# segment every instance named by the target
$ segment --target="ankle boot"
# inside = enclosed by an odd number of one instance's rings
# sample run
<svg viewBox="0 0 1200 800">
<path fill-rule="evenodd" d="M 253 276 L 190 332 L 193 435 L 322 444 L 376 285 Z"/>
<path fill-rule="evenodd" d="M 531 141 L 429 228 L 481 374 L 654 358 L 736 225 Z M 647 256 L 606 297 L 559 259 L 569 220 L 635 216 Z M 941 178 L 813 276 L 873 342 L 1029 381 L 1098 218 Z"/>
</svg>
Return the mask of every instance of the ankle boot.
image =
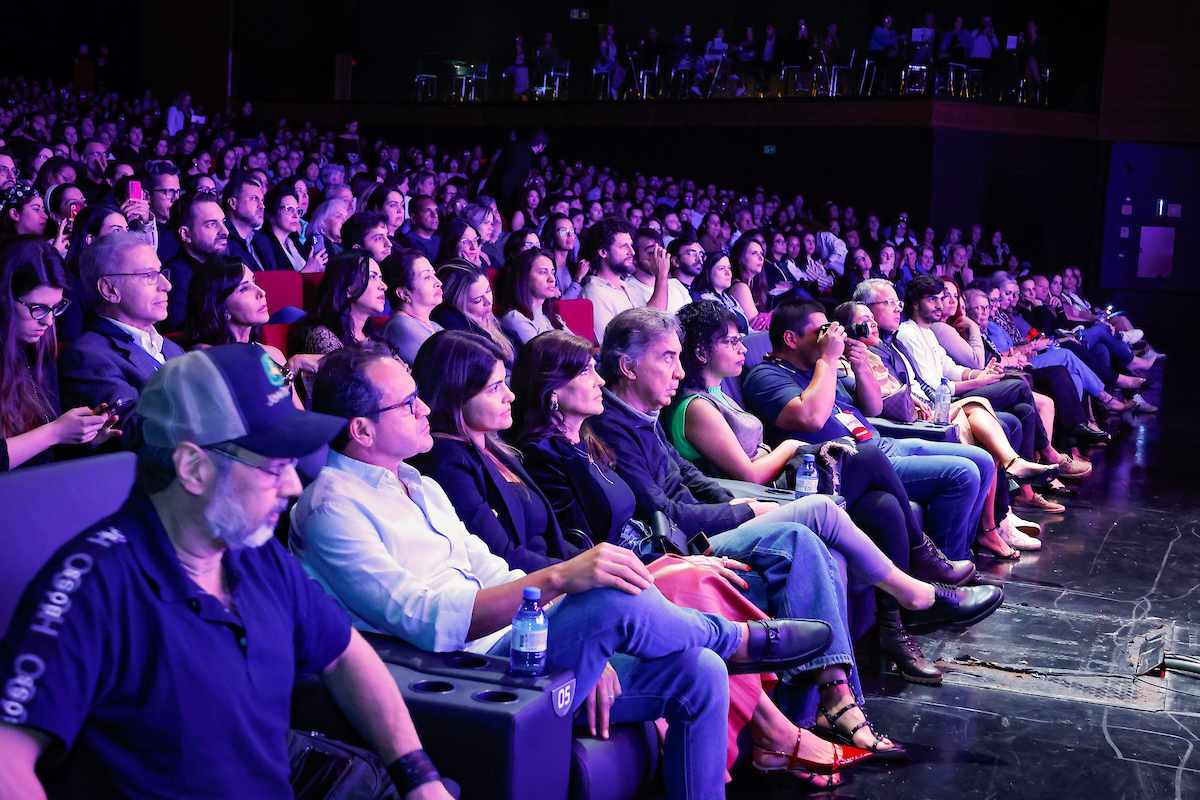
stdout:
<svg viewBox="0 0 1200 800">
<path fill-rule="evenodd" d="M 961 586 L 971 581 L 975 574 L 975 566 L 971 560 L 950 561 L 931 540 L 928 536 L 924 536 L 923 543 L 910 549 L 910 564 L 908 572 L 914 578 L 931 583 L 941 583 L 953 586 Z"/>
<path fill-rule="evenodd" d="M 879 610 L 877 614 L 879 629 L 880 649 L 886 661 L 894 662 L 897 673 L 906 681 L 926 685 L 941 685 L 942 673 L 933 662 L 926 659 L 915 639 L 904 629 L 899 610 L 889 611 Z"/>
</svg>

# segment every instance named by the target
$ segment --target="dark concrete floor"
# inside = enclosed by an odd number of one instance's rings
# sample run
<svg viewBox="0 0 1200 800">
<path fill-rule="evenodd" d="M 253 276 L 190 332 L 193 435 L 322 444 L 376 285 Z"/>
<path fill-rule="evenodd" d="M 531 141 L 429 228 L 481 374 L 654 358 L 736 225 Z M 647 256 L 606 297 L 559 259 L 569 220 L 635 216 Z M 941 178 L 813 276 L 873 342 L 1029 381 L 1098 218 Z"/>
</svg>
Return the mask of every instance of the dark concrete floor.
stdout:
<svg viewBox="0 0 1200 800">
<path fill-rule="evenodd" d="M 1074 800 L 1200 798 L 1200 754 L 1192 754 L 1200 741 L 1200 678 L 1171 671 L 1138 677 L 1135 662 L 1155 661 L 1155 644 L 1168 653 L 1200 656 L 1200 476 L 1195 454 L 1200 452 L 1200 418 L 1193 404 L 1200 395 L 1200 375 L 1176 356 L 1154 369 L 1150 377 L 1161 387 L 1145 395 L 1163 408 L 1159 416 L 1139 415 L 1112 421 L 1113 444 L 1091 452 L 1094 468 L 1063 516 L 1026 514 L 1046 523 L 1043 550 L 1014 564 L 980 558 L 980 569 L 1006 586 L 1005 605 L 988 620 L 967 632 L 940 632 L 920 640 L 927 656 L 938 658 L 946 674 L 943 687 L 916 687 L 887 673 L 865 681 L 868 714 L 877 728 L 905 744 L 913 758 L 899 766 L 865 765 L 849 770 L 843 786 L 816 796 L 866 799 L 979 800 L 994 798 Z M 785 799 L 805 793 L 795 780 L 783 775 L 765 779 L 739 763 L 728 797 Z"/>
</svg>

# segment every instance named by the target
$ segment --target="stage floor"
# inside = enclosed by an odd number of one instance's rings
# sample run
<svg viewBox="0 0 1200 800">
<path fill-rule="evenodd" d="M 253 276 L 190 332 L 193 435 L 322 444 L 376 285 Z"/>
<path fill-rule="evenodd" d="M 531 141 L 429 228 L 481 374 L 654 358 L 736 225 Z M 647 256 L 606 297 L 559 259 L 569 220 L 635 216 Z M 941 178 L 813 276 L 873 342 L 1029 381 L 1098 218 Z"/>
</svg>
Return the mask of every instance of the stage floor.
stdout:
<svg viewBox="0 0 1200 800">
<path fill-rule="evenodd" d="M 1138 677 L 1134 664 L 1165 645 L 1166 653 L 1200 656 L 1200 472 L 1194 455 L 1200 451 L 1200 425 L 1192 403 L 1200 391 L 1200 379 L 1177 355 L 1154 369 L 1151 378 L 1160 386 L 1145 397 L 1162 408 L 1161 417 L 1137 414 L 1110 426 L 1115 438 L 1109 448 L 1092 450 L 1094 468 L 1063 516 L 1030 514 L 1046 524 L 1044 552 L 1025 555 L 1015 564 L 980 558 L 980 569 L 1006 586 L 1005 605 L 988 620 L 968 632 L 935 634 L 921 639 L 925 655 L 937 658 L 946 675 L 942 688 L 915 686 L 888 674 L 864 681 L 869 715 L 876 728 L 904 743 L 913 758 L 900 766 L 869 765 L 851 769 L 843 786 L 817 796 L 866 799 L 968 800 L 990 798 L 1110 800 L 1200 797 L 1200 757 L 1192 752 L 1200 740 L 1200 678 L 1174 672 Z M 788 776 L 765 779 L 739 763 L 727 795 L 732 798 L 789 798 L 805 792 Z"/>
</svg>

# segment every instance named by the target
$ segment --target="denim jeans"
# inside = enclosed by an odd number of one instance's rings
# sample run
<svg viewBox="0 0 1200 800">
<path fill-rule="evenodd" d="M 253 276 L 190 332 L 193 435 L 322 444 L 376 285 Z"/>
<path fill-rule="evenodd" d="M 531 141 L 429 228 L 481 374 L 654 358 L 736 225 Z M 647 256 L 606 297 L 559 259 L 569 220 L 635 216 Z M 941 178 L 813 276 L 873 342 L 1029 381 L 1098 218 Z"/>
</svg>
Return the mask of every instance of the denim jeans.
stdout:
<svg viewBox="0 0 1200 800">
<path fill-rule="evenodd" d="M 1060 348 L 1053 348 L 1036 355 L 1030 360 L 1030 364 L 1037 369 L 1048 366 L 1063 366 L 1070 372 L 1072 381 L 1075 385 L 1078 397 L 1082 399 L 1084 393 L 1093 396 L 1098 396 L 1105 391 L 1104 384 L 1094 371 L 1090 368 L 1073 353 L 1068 350 Z"/>
<path fill-rule="evenodd" d="M 925 529 L 928 536 L 952 559 L 962 559 L 968 557 L 988 490 L 995 473 L 993 457 L 980 447 L 915 439 L 889 439 L 881 446 L 893 464 L 910 497 L 926 506 Z"/>
<path fill-rule="evenodd" d="M 1106 324 L 1096 323 L 1085 329 L 1082 337 L 1084 343 L 1090 351 L 1102 360 L 1107 361 L 1115 360 L 1123 366 L 1127 366 L 1134 358 L 1133 353 L 1120 337 L 1113 334 Z"/>
<path fill-rule="evenodd" d="M 633 596 L 614 589 L 596 589 L 566 597 L 547 609 L 550 625 L 547 653 L 548 663 L 575 671 L 576 695 L 572 711 L 578 710 L 600 677 L 606 663 L 611 663 L 620 678 L 622 693 L 610 711 L 614 722 L 648 721 L 663 717 L 670 722 L 665 744 L 664 775 L 671 800 L 720 800 L 725 797 L 725 764 L 729 697 L 728 674 L 723 661 L 734 653 L 742 640 L 741 627 L 716 615 L 680 608 L 667 600 L 653 587 Z M 507 636 L 491 648 L 491 654 L 506 655 L 512 639 Z"/>
<path fill-rule="evenodd" d="M 861 689 L 847 622 L 845 583 L 838 566 L 828 549 L 812 530 L 795 522 L 779 523 L 757 518 L 709 539 L 715 553 L 751 565 L 753 572 L 741 573 L 750 586 L 744 593 L 754 604 L 772 617 L 824 620 L 832 627 L 832 641 L 824 654 L 784 675 L 792 675 L 836 665 L 845 666 L 853 692 L 861 700 Z M 816 708 L 814 696 L 804 719 L 792 719 L 799 724 L 811 720 L 811 712 Z"/>
</svg>

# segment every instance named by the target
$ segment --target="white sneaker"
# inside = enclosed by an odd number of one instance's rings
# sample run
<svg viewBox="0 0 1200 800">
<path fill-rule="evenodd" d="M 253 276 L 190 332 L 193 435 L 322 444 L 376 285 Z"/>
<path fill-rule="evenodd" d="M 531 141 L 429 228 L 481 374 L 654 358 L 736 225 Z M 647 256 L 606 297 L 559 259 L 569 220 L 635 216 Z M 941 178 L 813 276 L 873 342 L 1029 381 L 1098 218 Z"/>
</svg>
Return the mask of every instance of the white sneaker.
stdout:
<svg viewBox="0 0 1200 800">
<path fill-rule="evenodd" d="M 1132 345 L 1137 343 L 1142 340 L 1144 333 L 1141 329 L 1131 329 L 1131 330 L 1119 332 L 1120 337 L 1126 345 Z"/>
<path fill-rule="evenodd" d="M 1011 547 L 1018 550 L 1039 550 L 1042 546 L 1042 542 L 1038 539 L 1033 538 L 1016 529 L 1010 519 L 1006 517 L 998 526 L 998 532 L 1002 539 Z"/>
<path fill-rule="evenodd" d="M 1010 510 L 1005 521 L 1011 524 L 1012 527 L 1025 534 L 1035 538 L 1040 536 L 1043 530 L 1041 525 L 1035 522 L 1022 519 Z"/>
<path fill-rule="evenodd" d="M 1152 414 L 1158 412 L 1159 408 L 1149 403 L 1142 397 L 1140 393 L 1136 393 L 1132 399 L 1137 410 L 1146 413 Z"/>
</svg>

